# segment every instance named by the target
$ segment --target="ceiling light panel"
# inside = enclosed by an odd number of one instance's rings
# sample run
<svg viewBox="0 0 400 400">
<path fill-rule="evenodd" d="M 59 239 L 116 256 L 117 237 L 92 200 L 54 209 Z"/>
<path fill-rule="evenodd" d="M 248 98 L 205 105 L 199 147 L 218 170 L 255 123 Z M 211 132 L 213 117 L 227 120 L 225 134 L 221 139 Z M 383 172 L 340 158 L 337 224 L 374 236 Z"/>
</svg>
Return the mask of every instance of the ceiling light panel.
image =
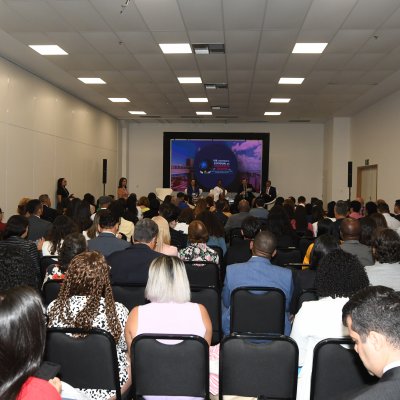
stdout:
<svg viewBox="0 0 400 400">
<path fill-rule="evenodd" d="M 281 115 L 281 112 L 265 112 L 264 115 L 267 116 L 277 116 Z"/>
<path fill-rule="evenodd" d="M 196 111 L 196 114 L 199 115 L 212 115 L 212 112 L 210 111 Z"/>
<path fill-rule="evenodd" d="M 287 77 L 283 77 L 279 79 L 279 84 L 302 84 L 304 80 L 304 78 L 297 78 Z"/>
<path fill-rule="evenodd" d="M 289 98 L 271 98 L 270 101 L 270 103 L 289 103 L 291 99 Z"/>
<path fill-rule="evenodd" d="M 208 102 L 208 98 L 189 98 L 189 102 L 193 103 L 197 102 L 200 103 L 204 103 Z"/>
<path fill-rule="evenodd" d="M 328 43 L 296 43 L 292 51 L 292 53 L 313 54 L 321 54 L 324 50 Z"/>
<path fill-rule="evenodd" d="M 130 102 L 130 100 L 126 98 L 107 98 L 112 102 L 126 103 Z"/>
<path fill-rule="evenodd" d="M 106 82 L 100 78 L 94 78 L 96 77 L 91 78 L 87 77 L 79 77 L 78 79 L 82 82 L 86 84 L 106 84 Z"/>
<path fill-rule="evenodd" d="M 189 43 L 173 43 L 169 44 L 165 43 L 166 44 L 159 44 L 159 45 L 161 49 L 164 54 L 185 54 L 192 53 L 192 51 L 191 47 Z"/>
<path fill-rule="evenodd" d="M 146 115 L 146 112 L 142 111 L 129 111 L 130 114 L 135 115 Z"/>
<path fill-rule="evenodd" d="M 202 83 L 202 81 L 200 77 L 179 77 L 177 78 L 179 82 L 179 83 L 184 84 L 195 84 Z"/>
<path fill-rule="evenodd" d="M 67 55 L 68 53 L 62 49 L 62 48 L 57 45 L 30 45 L 28 46 L 37 52 L 42 55 Z"/>
</svg>

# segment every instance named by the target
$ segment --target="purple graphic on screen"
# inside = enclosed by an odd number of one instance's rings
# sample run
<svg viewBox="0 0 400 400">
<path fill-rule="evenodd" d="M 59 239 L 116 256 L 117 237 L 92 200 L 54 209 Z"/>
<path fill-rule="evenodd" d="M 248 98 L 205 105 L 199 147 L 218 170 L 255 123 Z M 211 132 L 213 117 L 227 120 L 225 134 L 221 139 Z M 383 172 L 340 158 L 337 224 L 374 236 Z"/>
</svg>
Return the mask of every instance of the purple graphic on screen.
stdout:
<svg viewBox="0 0 400 400">
<path fill-rule="evenodd" d="M 262 160 L 262 140 L 248 140 L 244 141 L 234 140 L 184 140 L 176 139 L 171 141 L 171 188 L 176 191 L 184 191 L 187 187 L 191 179 L 196 179 L 198 184 L 206 190 L 211 189 L 216 186 L 217 181 L 221 179 L 224 187 L 231 191 L 235 191 L 238 184 L 241 178 L 246 177 L 253 186 L 255 191 L 259 191 L 261 186 Z"/>
</svg>

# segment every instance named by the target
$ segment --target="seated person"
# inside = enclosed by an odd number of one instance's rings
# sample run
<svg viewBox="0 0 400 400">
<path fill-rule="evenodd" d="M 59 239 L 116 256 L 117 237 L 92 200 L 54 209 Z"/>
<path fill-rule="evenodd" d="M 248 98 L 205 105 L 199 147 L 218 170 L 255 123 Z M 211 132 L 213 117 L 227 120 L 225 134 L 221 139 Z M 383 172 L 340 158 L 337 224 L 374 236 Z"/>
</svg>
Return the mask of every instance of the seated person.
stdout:
<svg viewBox="0 0 400 400">
<path fill-rule="evenodd" d="M 208 211 L 204 211 L 198 215 L 196 219 L 197 219 L 203 222 L 208 232 L 209 236 L 207 243 L 208 246 L 216 246 L 220 247 L 224 256 L 227 250 L 225 239 L 224 227 L 217 217 L 216 217 L 215 213 Z"/>
<path fill-rule="evenodd" d="M 109 268 L 103 255 L 95 251 L 82 253 L 74 257 L 70 264 L 63 284 L 56 300 L 49 304 L 48 309 L 49 327 L 99 328 L 108 331 L 115 339 L 117 353 L 121 391 L 124 392 L 129 388 L 128 369 L 128 362 L 126 356 L 127 349 L 123 332 L 128 316 L 128 311 L 124 305 L 114 302 L 109 276 Z M 101 389 L 81 389 L 79 390 L 93 399 L 106 399 L 115 395 L 115 391 L 109 391 Z"/>
<path fill-rule="evenodd" d="M 297 400 L 304 400 L 310 398 L 311 377 L 314 346 L 323 339 L 348 336 L 348 331 L 341 324 L 342 308 L 350 296 L 369 285 L 369 281 L 364 269 L 357 257 L 341 250 L 334 250 L 325 256 L 317 270 L 315 284 L 319 300 L 304 302 L 294 320 L 291 336 L 296 342 L 299 348 L 299 367 L 302 367 L 298 377 Z"/>
</svg>

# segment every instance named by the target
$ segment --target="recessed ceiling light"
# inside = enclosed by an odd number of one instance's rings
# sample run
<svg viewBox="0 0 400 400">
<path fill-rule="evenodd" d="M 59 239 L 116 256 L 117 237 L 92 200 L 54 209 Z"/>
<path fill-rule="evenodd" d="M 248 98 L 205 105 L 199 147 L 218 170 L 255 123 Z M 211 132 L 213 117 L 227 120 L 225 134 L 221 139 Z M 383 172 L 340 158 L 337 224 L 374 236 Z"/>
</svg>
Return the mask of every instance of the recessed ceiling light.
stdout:
<svg viewBox="0 0 400 400">
<path fill-rule="evenodd" d="M 196 111 L 196 114 L 199 115 L 212 115 L 212 112 L 210 111 Z"/>
<path fill-rule="evenodd" d="M 68 53 L 62 49 L 62 48 L 57 45 L 30 45 L 28 46 L 37 52 L 42 55 L 67 55 Z"/>
<path fill-rule="evenodd" d="M 291 99 L 289 98 L 271 98 L 270 101 L 270 103 L 289 103 Z"/>
<path fill-rule="evenodd" d="M 189 101 L 192 102 L 200 102 L 204 103 L 208 102 L 208 98 L 189 98 Z"/>
<path fill-rule="evenodd" d="M 135 115 L 147 115 L 146 112 L 142 111 L 129 111 L 130 114 Z"/>
<path fill-rule="evenodd" d="M 304 78 L 295 78 L 283 77 L 279 79 L 279 84 L 302 84 L 304 80 Z"/>
<path fill-rule="evenodd" d="M 292 51 L 292 53 L 315 54 L 321 54 L 324 50 L 328 43 L 296 43 Z"/>
<path fill-rule="evenodd" d="M 267 116 L 276 116 L 281 115 L 281 112 L 265 112 L 264 115 Z"/>
<path fill-rule="evenodd" d="M 100 78 L 88 78 L 80 77 L 79 80 L 86 84 L 106 84 L 106 82 Z"/>
<path fill-rule="evenodd" d="M 159 44 L 159 45 L 161 49 L 164 54 L 181 54 L 192 53 L 192 51 L 191 47 L 189 43 L 173 43 L 169 44 Z"/>
<path fill-rule="evenodd" d="M 126 98 L 107 98 L 112 102 L 118 102 L 125 103 L 130 102 L 130 100 Z"/>
<path fill-rule="evenodd" d="M 202 81 L 200 77 L 177 77 L 178 81 L 182 84 L 192 84 L 202 83 Z"/>
</svg>

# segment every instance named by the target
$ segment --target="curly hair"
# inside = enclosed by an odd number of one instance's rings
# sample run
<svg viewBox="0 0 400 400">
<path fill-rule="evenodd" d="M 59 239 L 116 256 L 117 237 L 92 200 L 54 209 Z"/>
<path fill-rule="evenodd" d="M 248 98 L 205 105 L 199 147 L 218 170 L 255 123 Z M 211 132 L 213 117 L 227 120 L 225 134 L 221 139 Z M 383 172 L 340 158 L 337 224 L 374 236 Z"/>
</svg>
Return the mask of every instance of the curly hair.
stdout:
<svg viewBox="0 0 400 400">
<path fill-rule="evenodd" d="M 373 254 L 376 261 L 383 263 L 400 263 L 400 237 L 396 232 L 388 228 L 384 229 L 378 230 L 375 238 L 372 243 Z"/>
<path fill-rule="evenodd" d="M 98 313 L 101 298 L 104 297 L 105 301 L 105 313 L 109 329 L 116 342 L 119 340 L 122 330 L 117 315 L 109 277 L 109 268 L 103 255 L 95 251 L 89 251 L 77 255 L 72 260 L 66 273 L 65 279 L 58 296 L 48 314 L 49 320 L 49 326 L 54 326 L 57 320 L 68 326 L 90 330 Z M 86 303 L 82 310 L 74 318 L 70 306 L 70 298 L 73 296 L 86 296 Z"/>
<path fill-rule="evenodd" d="M 369 284 L 369 280 L 364 268 L 356 256 L 355 256 L 340 249 L 329 253 L 323 258 L 319 267 L 317 270 L 315 283 L 317 291 L 318 297 L 330 297 L 334 298 L 339 297 L 349 297 L 359 290 L 368 286 Z"/>
</svg>

